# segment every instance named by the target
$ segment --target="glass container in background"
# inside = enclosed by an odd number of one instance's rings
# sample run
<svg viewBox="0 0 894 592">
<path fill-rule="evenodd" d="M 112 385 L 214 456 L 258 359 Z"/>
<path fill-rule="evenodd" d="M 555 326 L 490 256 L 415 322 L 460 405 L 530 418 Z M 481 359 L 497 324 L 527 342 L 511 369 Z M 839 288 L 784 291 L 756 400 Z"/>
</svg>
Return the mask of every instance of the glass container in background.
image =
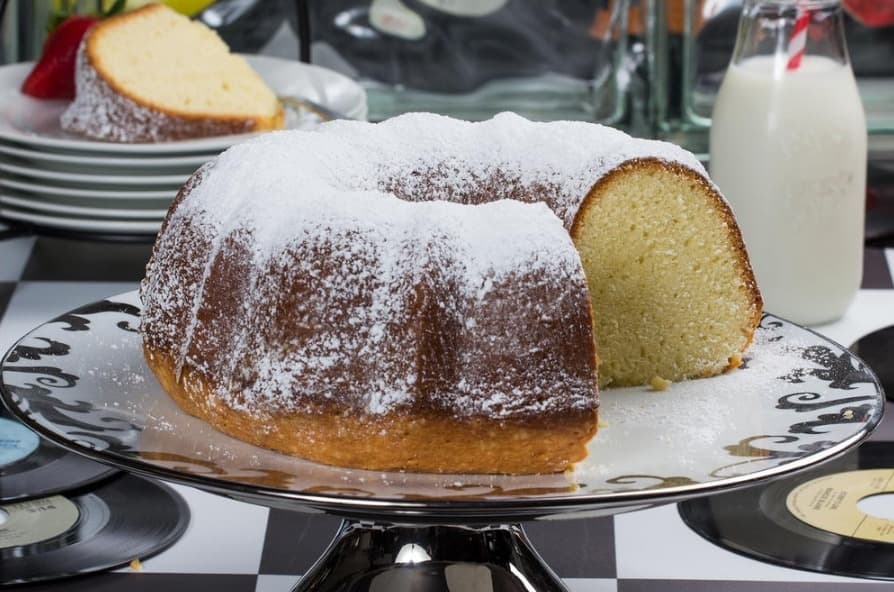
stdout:
<svg viewBox="0 0 894 592">
<path fill-rule="evenodd" d="M 867 158 L 866 119 L 846 48 L 841 6 L 838 0 L 745 0 L 735 50 L 715 102 L 710 133 L 710 173 L 731 204 L 742 231 L 767 310 L 799 323 L 811 325 L 832 321 L 842 316 L 858 290 L 861 280 Z"/>
<path fill-rule="evenodd" d="M 715 98 L 733 51 L 743 0 L 638 0 L 645 3 L 649 26 L 647 40 L 649 96 L 649 118 L 653 123 L 654 135 L 680 144 L 707 159 L 709 127 Z M 885 160 L 894 161 L 894 0 L 843 0 L 845 36 L 867 118 L 870 153 L 874 161 Z"/>
<path fill-rule="evenodd" d="M 5 5 L 0 22 L 0 64 L 6 64 L 34 60 L 39 56 L 49 25 L 49 21 L 53 8 L 54 0 L 35 0 L 27 1 L 9 0 L 5 2 L 1 1 Z"/>
<path fill-rule="evenodd" d="M 379 120 L 408 111 L 431 111 L 472 120 L 486 119 L 501 111 L 511 110 L 533 119 L 578 119 L 608 123 L 621 122 L 626 112 L 628 13 L 628 0 L 308 0 L 313 62 L 354 76 L 367 90 L 371 120 Z M 292 30 L 300 30 L 293 20 Z"/>
</svg>

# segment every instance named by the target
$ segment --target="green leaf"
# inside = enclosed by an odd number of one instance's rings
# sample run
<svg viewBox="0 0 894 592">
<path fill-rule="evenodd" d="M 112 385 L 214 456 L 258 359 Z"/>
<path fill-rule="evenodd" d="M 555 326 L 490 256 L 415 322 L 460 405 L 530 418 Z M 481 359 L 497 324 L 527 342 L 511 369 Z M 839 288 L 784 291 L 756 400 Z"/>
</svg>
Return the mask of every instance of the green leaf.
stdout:
<svg viewBox="0 0 894 592">
<path fill-rule="evenodd" d="M 63 11 L 51 11 L 51 12 L 47 20 L 46 30 L 48 34 L 49 33 L 56 29 L 64 20 L 70 16 L 67 12 Z"/>
<path fill-rule="evenodd" d="M 122 11 L 126 4 L 126 0 L 115 0 L 114 4 L 106 11 L 102 13 L 102 17 L 108 17 L 118 13 Z"/>
</svg>

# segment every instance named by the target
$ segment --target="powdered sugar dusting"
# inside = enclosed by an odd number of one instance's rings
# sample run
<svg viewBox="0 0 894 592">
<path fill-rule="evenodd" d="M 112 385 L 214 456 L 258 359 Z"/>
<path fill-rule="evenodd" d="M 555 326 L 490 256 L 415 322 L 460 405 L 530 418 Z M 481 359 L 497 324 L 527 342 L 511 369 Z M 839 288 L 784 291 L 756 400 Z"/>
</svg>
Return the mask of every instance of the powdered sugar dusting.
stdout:
<svg viewBox="0 0 894 592">
<path fill-rule="evenodd" d="M 655 158 L 684 165 L 705 176 L 705 170 L 692 154 L 672 144 L 650 140 L 635 139 L 615 129 L 583 122 L 531 122 L 513 113 L 503 113 L 486 122 L 467 122 L 437 115 L 416 113 L 403 115 L 378 124 L 350 121 L 332 121 L 312 133 L 290 131 L 273 133 L 235 147 L 220 158 L 233 175 L 248 174 L 265 186 L 300 183 L 315 190 L 356 191 L 387 191 L 411 201 L 449 200 L 463 203 L 492 201 L 506 197 L 523 201 L 544 201 L 569 228 L 583 198 L 598 179 L 624 162 L 638 158 Z M 264 154 L 263 160 L 252 155 Z"/>
<path fill-rule="evenodd" d="M 576 323 L 578 332 L 589 340 L 589 321 L 583 301 L 584 281 L 575 249 L 560 222 L 545 205 L 501 202 L 471 207 L 439 201 L 414 205 L 383 194 L 359 193 L 338 196 L 322 194 L 298 200 L 283 217 L 245 215 L 237 224 L 256 236 L 250 256 L 255 271 L 242 319 L 247 329 L 222 342 L 205 334 L 220 332 L 192 321 L 186 328 L 182 351 L 191 351 L 186 363 L 197 368 L 208 363 L 207 348 L 194 348 L 197 339 L 235 353 L 235 368 L 219 366 L 202 368 L 212 375 L 234 375 L 219 395 L 233 407 L 241 409 L 293 409 L 310 400 L 353 401 L 352 407 L 374 414 L 385 413 L 411 403 L 424 390 L 430 405 L 439 405 L 463 415 L 510 416 L 555 411 L 561 406 L 586 409 L 595 406 L 592 360 L 584 372 L 566 369 L 536 326 Z M 524 345 L 515 367 L 496 375 L 488 361 Z M 542 292 L 535 297 L 518 296 L 507 287 L 518 279 L 526 279 L 531 291 L 560 292 L 544 307 Z M 451 339 L 460 353 L 430 357 L 441 339 Z M 443 383 L 433 377 L 449 367 L 462 368 L 461 378 Z M 531 325 L 530 335 L 520 339 L 507 325 Z M 218 251 L 226 258 L 227 248 L 219 241 Z M 497 328 L 490 312 L 496 312 L 501 320 Z M 211 181 L 199 191 L 216 189 Z"/>
<path fill-rule="evenodd" d="M 617 388 L 603 391 L 599 422 L 604 424 L 591 445 L 591 455 L 611 455 L 615 449 L 623 453 L 631 475 L 637 474 L 638 462 L 648 466 L 655 451 L 645 452 L 657 439 L 661 447 L 671 452 L 688 448 L 710 451 L 737 443 L 729 440 L 730 426 L 735 426 L 738 433 L 773 438 L 775 434 L 767 431 L 767 414 L 754 413 L 756 397 L 769 409 L 784 395 L 802 389 L 783 380 L 795 368 L 822 369 L 819 365 L 804 357 L 804 352 L 817 340 L 805 332 L 797 333 L 789 331 L 782 340 L 775 331 L 759 329 L 748 355 L 745 366 L 714 377 L 674 384 L 664 391 L 655 391 L 645 387 Z M 587 468 L 578 471 L 575 478 L 594 481 L 596 476 L 615 469 L 588 463 Z M 701 469 L 703 461 L 698 457 L 675 457 L 675 466 L 690 469 L 694 475 Z M 792 423 L 798 422 L 798 413 L 793 411 Z"/>
<path fill-rule="evenodd" d="M 631 158 L 661 158 L 704 172 L 693 156 L 668 144 L 633 140 L 616 130 L 579 122 L 533 123 L 506 113 L 484 123 L 468 123 L 428 114 L 408 114 L 380 124 L 333 122 L 313 131 L 271 133 L 232 148 L 220 156 L 170 212 L 143 281 L 144 331 L 147 341 L 215 379 L 219 398 L 232 408 L 255 412 L 332 407 L 353 413 L 384 414 L 411 405 L 442 409 L 459 416 L 518 417 L 596 407 L 595 366 L 585 278 L 567 231 L 584 196 L 603 174 Z"/>
</svg>

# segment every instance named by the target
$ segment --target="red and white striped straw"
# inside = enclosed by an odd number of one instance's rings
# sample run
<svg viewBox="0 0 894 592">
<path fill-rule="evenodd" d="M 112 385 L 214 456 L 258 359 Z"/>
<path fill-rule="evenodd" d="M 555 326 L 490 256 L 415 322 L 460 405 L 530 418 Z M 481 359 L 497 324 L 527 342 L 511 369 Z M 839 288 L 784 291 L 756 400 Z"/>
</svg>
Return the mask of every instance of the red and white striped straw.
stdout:
<svg viewBox="0 0 894 592">
<path fill-rule="evenodd" d="M 810 13 L 808 8 L 799 5 L 798 10 L 798 15 L 787 46 L 787 55 L 788 59 L 786 69 L 789 70 L 795 70 L 799 68 L 806 48 L 807 30 L 810 19 Z"/>
</svg>

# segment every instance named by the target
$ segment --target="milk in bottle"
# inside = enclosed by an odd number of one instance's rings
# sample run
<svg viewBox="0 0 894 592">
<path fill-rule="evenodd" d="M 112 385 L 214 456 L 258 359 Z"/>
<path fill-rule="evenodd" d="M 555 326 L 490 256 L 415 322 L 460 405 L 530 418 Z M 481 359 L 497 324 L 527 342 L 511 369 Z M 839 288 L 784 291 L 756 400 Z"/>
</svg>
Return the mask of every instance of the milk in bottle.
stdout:
<svg viewBox="0 0 894 592">
<path fill-rule="evenodd" d="M 808 2 L 745 2 L 736 51 L 716 100 L 710 139 L 710 174 L 730 202 L 740 225 L 767 311 L 803 324 L 818 324 L 842 317 L 861 282 L 867 147 L 865 116 L 844 44 L 840 5 L 829 0 Z M 796 67 L 791 67 L 791 29 L 806 9 L 811 36 Z M 772 33 L 783 38 L 766 41 Z"/>
</svg>

